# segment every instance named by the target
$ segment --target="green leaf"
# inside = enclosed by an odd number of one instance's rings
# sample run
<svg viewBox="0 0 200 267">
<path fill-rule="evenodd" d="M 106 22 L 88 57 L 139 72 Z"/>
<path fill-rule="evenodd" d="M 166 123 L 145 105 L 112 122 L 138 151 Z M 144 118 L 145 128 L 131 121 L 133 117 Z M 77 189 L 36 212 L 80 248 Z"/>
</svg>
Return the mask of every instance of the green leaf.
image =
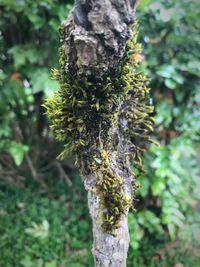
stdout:
<svg viewBox="0 0 200 267">
<path fill-rule="evenodd" d="M 37 29 L 41 28 L 44 24 L 44 19 L 39 14 L 35 14 L 30 12 L 29 15 L 28 19 L 29 17 L 29 19 L 32 23 L 35 29 Z"/>
<path fill-rule="evenodd" d="M 174 76 L 173 74 L 173 79 L 176 83 L 181 84 L 183 84 L 184 80 L 184 77 L 180 74 L 177 72 L 175 72 Z"/>
<path fill-rule="evenodd" d="M 12 55 L 14 60 L 14 67 L 17 69 L 24 65 L 26 61 L 26 55 L 21 47 L 16 45 L 17 46 L 15 46 L 8 50 L 8 53 Z"/>
<path fill-rule="evenodd" d="M 57 262 L 58 261 L 54 260 L 50 262 L 46 262 L 44 265 L 44 267 L 57 267 L 58 265 L 57 266 Z"/>
<path fill-rule="evenodd" d="M 12 156 L 14 160 L 16 165 L 19 166 L 22 162 L 24 158 L 25 153 L 28 151 L 29 147 L 26 145 L 19 143 L 17 143 L 14 141 L 10 142 L 9 141 L 6 145 L 5 150 Z"/>
<path fill-rule="evenodd" d="M 140 0 L 139 2 L 139 6 L 137 7 L 141 10 L 142 10 L 146 9 L 144 8 L 147 7 L 150 1 L 151 0 Z"/>
<path fill-rule="evenodd" d="M 43 220 L 41 224 L 37 224 L 34 222 L 32 222 L 32 227 L 28 228 L 25 229 L 25 232 L 30 235 L 36 238 L 43 239 L 44 239 L 48 236 L 49 232 L 49 228 L 50 226 L 48 221 L 47 220 Z"/>
<path fill-rule="evenodd" d="M 154 177 L 153 183 L 151 185 L 152 192 L 154 196 L 160 195 L 162 193 L 166 186 L 164 181 L 163 179 L 158 177 Z"/>
<path fill-rule="evenodd" d="M 196 76 L 200 77 L 200 61 L 198 59 L 194 59 L 190 61 L 189 61 L 187 65 L 187 71 L 191 73 L 191 74 L 198 75 Z"/>
<path fill-rule="evenodd" d="M 157 75 L 158 75 L 165 78 L 171 78 L 173 75 L 175 71 L 175 70 L 174 66 L 168 65 L 165 66 L 164 64 L 157 72 L 156 71 Z"/>
<path fill-rule="evenodd" d="M 56 80 L 51 80 L 50 76 L 50 72 L 46 69 L 44 68 L 42 69 L 38 69 L 33 73 L 31 75 L 31 83 L 33 91 L 33 93 L 37 93 L 41 91 L 44 91 L 47 96 L 51 95 L 52 92 L 56 90 L 58 90 L 59 86 L 58 82 L 54 81 Z"/>
<path fill-rule="evenodd" d="M 147 196 L 149 188 L 149 179 L 148 181 L 147 177 L 141 177 L 140 180 L 141 187 L 139 188 L 139 192 L 143 198 L 144 197 Z"/>
<path fill-rule="evenodd" d="M 169 233 L 170 236 L 172 240 L 176 240 L 176 230 L 177 230 L 175 225 L 172 223 L 171 223 L 167 225 Z"/>
<path fill-rule="evenodd" d="M 6 79 L 7 76 L 6 73 L 2 72 L 4 71 L 0 69 L 0 80 L 2 80 Z"/>
<path fill-rule="evenodd" d="M 164 81 L 166 86 L 171 89 L 175 89 L 177 85 L 176 82 L 175 82 L 171 79 L 167 79 Z"/>
<path fill-rule="evenodd" d="M 20 264 L 25 267 L 32 267 L 33 265 L 32 266 L 32 261 L 30 257 L 30 256 L 27 255 L 24 259 L 20 261 Z"/>
<path fill-rule="evenodd" d="M 134 214 L 130 213 L 128 219 L 129 219 L 130 235 L 130 245 L 135 251 L 139 246 L 139 241 L 143 238 L 144 234 L 144 230 L 142 229 L 138 223 L 138 222 L 135 217 Z"/>
<path fill-rule="evenodd" d="M 37 259 L 39 260 L 34 260 L 33 265 L 33 267 L 43 267 L 44 266 L 44 262 L 43 259 Z"/>
<path fill-rule="evenodd" d="M 45 55 L 45 51 L 41 51 L 43 50 L 41 48 L 36 46 L 37 45 L 29 44 L 21 45 L 23 44 L 19 45 L 16 45 L 9 49 L 8 52 L 10 54 L 13 56 L 14 64 L 15 69 L 18 69 L 27 64 L 27 62 L 33 63 L 37 63 L 41 61 L 41 58 Z"/>
<path fill-rule="evenodd" d="M 165 127 L 167 128 L 171 122 L 173 117 L 172 115 L 173 107 L 171 104 L 163 101 L 157 103 L 156 112 L 157 114 L 155 118 L 155 123 L 157 124 L 161 124 Z"/>
<path fill-rule="evenodd" d="M 174 8 L 169 9 L 163 8 L 160 10 L 160 18 L 165 22 L 167 22 L 171 19 L 175 12 Z"/>
</svg>

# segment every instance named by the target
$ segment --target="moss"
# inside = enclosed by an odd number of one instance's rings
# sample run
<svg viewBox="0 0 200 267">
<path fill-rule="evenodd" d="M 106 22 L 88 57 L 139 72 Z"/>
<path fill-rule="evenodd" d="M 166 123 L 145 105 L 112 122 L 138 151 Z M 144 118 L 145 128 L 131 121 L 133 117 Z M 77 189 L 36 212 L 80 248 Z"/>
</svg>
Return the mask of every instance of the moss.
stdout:
<svg viewBox="0 0 200 267">
<path fill-rule="evenodd" d="M 119 225 L 121 218 L 127 211 L 131 204 L 132 200 L 123 195 L 122 189 L 123 179 L 112 171 L 110 164 L 109 145 L 111 135 L 109 130 L 116 124 L 118 116 L 124 116 L 127 120 L 129 126 L 122 130 L 125 137 L 132 142 L 133 149 L 132 158 L 137 166 L 142 169 L 140 154 L 144 147 L 145 141 L 150 141 L 149 132 L 153 130 L 153 121 L 150 115 L 153 110 L 152 106 L 147 104 L 148 94 L 149 90 L 146 76 L 138 72 L 138 68 L 141 50 L 140 45 L 136 43 L 137 37 L 136 27 L 134 26 L 132 39 L 128 42 L 126 53 L 123 60 L 119 66 L 108 74 L 100 79 L 96 79 L 84 81 L 79 81 L 72 75 L 66 72 L 66 62 L 64 53 L 61 46 L 60 51 L 60 70 L 52 69 L 52 77 L 60 82 L 60 88 L 51 98 L 47 99 L 44 105 L 46 108 L 46 113 L 52 124 L 51 126 L 54 131 L 56 139 L 65 143 L 63 152 L 58 157 L 62 159 L 72 151 L 76 156 L 76 161 L 83 174 L 94 172 L 97 176 L 97 187 L 101 202 L 105 209 L 103 216 L 103 229 L 108 232 L 112 233 Z M 64 30 L 61 26 L 60 33 L 61 43 L 64 35 Z M 127 106 L 122 104 L 130 102 Z"/>
<path fill-rule="evenodd" d="M 101 160 L 102 158 L 101 164 L 97 165 L 96 171 L 98 179 L 97 182 L 97 186 L 102 206 L 105 210 L 103 214 L 103 221 L 102 226 L 105 231 L 114 234 L 114 230 L 119 227 L 120 220 L 122 215 L 126 214 L 126 213 L 132 202 L 131 198 L 130 198 L 122 193 L 123 178 L 118 175 L 111 169 L 110 165 L 109 154 L 105 150 L 101 150 Z"/>
</svg>

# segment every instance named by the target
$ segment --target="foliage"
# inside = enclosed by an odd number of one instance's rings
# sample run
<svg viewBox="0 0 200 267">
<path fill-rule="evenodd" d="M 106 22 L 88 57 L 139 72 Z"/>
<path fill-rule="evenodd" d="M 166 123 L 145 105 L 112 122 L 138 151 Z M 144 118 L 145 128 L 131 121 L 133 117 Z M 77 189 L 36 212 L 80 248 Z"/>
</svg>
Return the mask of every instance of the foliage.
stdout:
<svg viewBox="0 0 200 267">
<path fill-rule="evenodd" d="M 64 266 L 73 267 L 92 266 L 92 257 L 90 250 L 92 243 L 91 223 L 89 217 L 87 206 L 86 193 L 83 194 L 83 184 L 81 186 L 79 176 L 74 177 L 74 184 L 73 189 L 69 188 L 62 182 L 57 182 L 55 187 L 56 180 L 51 177 L 47 188 L 42 188 L 31 183 L 27 185 L 25 189 L 19 189 L 7 186 L 1 186 L 0 191 L 0 245 L 1 251 L 0 266 L 11 267 L 15 266 L 20 267 L 53 267 Z"/>
<path fill-rule="evenodd" d="M 0 176 L 8 181 L 21 181 L 21 176 L 32 177 L 31 169 L 26 156 L 31 159 L 37 177 L 47 177 L 49 172 L 58 180 L 52 179 L 52 185 L 46 188 L 36 189 L 25 181 L 23 189 L 12 188 L 8 185 L 1 186 L 0 197 L 0 242 L 1 250 L 0 265 L 4 267 L 53 266 L 60 264 L 69 267 L 93 266 L 90 250 L 92 239 L 91 226 L 86 204 L 86 197 L 82 198 L 83 186 L 76 180 L 70 190 L 60 182 L 58 172 L 52 171 L 49 165 L 61 149 L 52 141 L 51 134 L 47 133 L 46 122 L 40 105 L 44 95 L 48 95 L 59 86 L 48 77 L 48 69 L 57 66 L 58 57 L 57 53 L 58 41 L 57 28 L 69 9 L 70 2 L 47 0 L 24 1 L 0 0 L 0 23 L 1 27 L 0 42 L 0 147 L 1 151 L 0 162 Z M 199 227 L 199 217 L 193 209 L 198 200 L 199 188 L 197 177 L 197 167 L 196 158 L 199 140 L 199 104 L 200 98 L 199 69 L 199 41 L 200 9 L 198 1 L 159 0 L 140 0 L 140 5 L 137 12 L 140 26 L 139 35 L 145 58 L 143 66 L 151 78 L 152 97 L 156 110 L 156 137 L 161 144 L 160 148 L 152 146 L 144 159 L 146 175 L 138 177 L 141 185 L 137 199 L 137 211 L 129 215 L 129 224 L 131 239 L 128 261 L 128 267 L 138 266 L 169 267 L 179 263 L 185 266 L 199 266 L 199 259 L 195 260 L 193 255 L 198 253 L 196 249 Z M 34 221 L 40 227 L 45 219 L 49 224 L 49 233 L 46 239 L 35 238 L 24 230 L 31 228 Z M 68 251 L 63 253 L 63 247 Z"/>
<path fill-rule="evenodd" d="M 48 165 L 47 161 L 51 162 L 55 157 L 57 149 L 48 133 L 45 119 L 41 105 L 44 96 L 51 94 L 58 86 L 57 82 L 51 80 L 49 76 L 49 68 L 56 65 L 58 41 L 57 30 L 61 20 L 65 18 L 71 7 L 70 1 L 62 1 L 58 4 L 56 0 L 32 1 L 6 1 L 0 0 L 0 59 L 0 119 L 1 123 L 0 134 L 0 148 L 1 152 L 0 161 L 0 180 L 11 180 L 15 183 L 21 181 L 23 176 L 39 180 L 38 173 L 41 177 L 45 177 L 46 172 L 43 173 L 44 166 Z M 47 153 L 43 147 L 48 144 L 51 146 L 51 153 Z"/>
<path fill-rule="evenodd" d="M 199 246 L 198 237 L 198 229 L 200 225 L 200 216 L 194 210 L 199 200 L 199 192 L 197 155 L 199 149 L 200 131 L 199 116 L 200 118 L 199 99 L 200 88 L 199 79 L 200 74 L 199 63 L 200 57 L 198 51 L 200 38 L 198 34 L 200 22 L 199 18 L 200 8 L 196 1 L 158 1 L 146 1 L 141 1 L 140 10 L 138 15 L 140 24 L 140 39 L 143 45 L 145 60 L 143 67 L 148 72 L 151 79 L 152 97 L 155 102 L 156 117 L 155 115 L 156 137 L 160 143 L 160 147 L 152 145 L 149 152 L 145 154 L 144 160 L 146 175 L 139 177 L 141 185 L 138 196 L 137 214 L 130 214 L 131 244 L 130 253 L 140 254 L 143 244 L 142 240 L 146 237 L 150 246 L 152 238 L 157 245 L 160 239 L 165 243 L 171 239 L 174 243 L 178 240 L 182 240 L 181 250 L 187 249 L 186 255 L 192 255 L 191 247 Z M 146 265 L 150 266 L 150 259 Z M 173 266 L 169 262 L 166 266 Z M 193 267 L 193 262 L 188 265 Z M 156 241 L 155 236 L 159 237 Z"/>
<path fill-rule="evenodd" d="M 62 182 L 57 182 L 55 178 L 49 177 L 48 187 L 42 188 L 32 182 L 27 184 L 25 188 L 21 189 L 10 186 L 0 186 L 0 245 L 1 251 L 0 266 L 11 267 L 15 266 L 20 267 L 88 267 L 93 266 L 93 260 L 91 252 L 92 242 L 91 222 L 88 212 L 86 195 L 82 184 L 79 177 L 75 176 L 73 188 L 69 188 Z M 155 267 L 159 266 L 166 267 L 173 266 L 177 263 L 184 263 L 184 266 L 199 266 L 198 259 L 196 262 L 191 258 L 190 251 L 184 249 L 173 243 L 164 244 L 163 240 L 162 231 L 159 226 L 160 222 L 151 211 L 144 211 L 133 217 L 131 213 L 129 224 L 135 229 L 131 233 L 131 248 L 129 252 L 129 258 L 128 267 L 138 266 L 141 267 L 150 266 Z M 140 241 L 140 249 L 137 250 L 138 244 L 134 243 L 133 236 L 143 237 Z M 148 229 L 151 238 L 145 238 L 145 229 Z"/>
</svg>

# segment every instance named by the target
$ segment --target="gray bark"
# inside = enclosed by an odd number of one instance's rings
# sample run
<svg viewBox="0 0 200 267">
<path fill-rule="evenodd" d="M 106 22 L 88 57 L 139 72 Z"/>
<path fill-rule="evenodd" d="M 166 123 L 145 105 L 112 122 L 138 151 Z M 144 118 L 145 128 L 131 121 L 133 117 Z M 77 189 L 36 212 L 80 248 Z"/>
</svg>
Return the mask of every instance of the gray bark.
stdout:
<svg viewBox="0 0 200 267">
<path fill-rule="evenodd" d="M 64 35 L 61 41 L 64 54 L 67 62 L 65 66 L 66 71 L 78 79 L 89 80 L 94 78 L 99 78 L 111 70 L 118 65 L 124 56 L 126 44 L 132 33 L 131 26 L 134 20 L 134 12 L 137 0 L 77 0 L 75 7 L 67 20 L 62 23 L 64 30 Z M 111 234 L 104 232 L 102 228 L 102 217 L 103 209 L 96 189 L 97 175 L 92 173 L 84 177 L 85 188 L 88 192 L 88 204 L 93 223 L 93 232 L 94 242 L 92 251 L 96 267 L 126 267 L 127 254 L 129 243 L 129 235 L 127 221 L 127 213 L 122 217 L 119 228 L 115 230 L 115 237 Z M 112 131 L 112 138 L 109 145 L 111 158 L 110 167 L 116 174 L 123 178 L 123 193 L 131 199 L 133 178 L 129 165 L 128 151 L 130 153 L 130 147 L 125 145 L 127 141 L 124 143 L 121 135 L 120 124 L 126 129 L 127 121 L 122 118 L 118 118 L 118 123 Z"/>
<path fill-rule="evenodd" d="M 100 204 L 100 199 L 95 189 L 97 178 L 95 175 L 91 174 L 91 175 L 85 177 L 85 187 L 88 192 L 88 204 L 93 224 L 93 238 L 94 240 L 92 252 L 94 257 L 95 265 L 97 267 L 126 267 L 127 254 L 129 245 L 129 235 L 127 218 L 128 210 L 126 214 L 121 218 L 120 226 L 115 230 L 114 235 L 106 233 L 102 228 L 102 214 L 103 210 Z M 118 175 L 120 175 L 123 179 L 123 192 L 127 197 L 131 198 L 132 192 L 132 188 L 133 178 L 131 170 L 127 167 L 127 170 L 120 168 L 125 165 L 122 161 L 126 161 L 127 165 L 125 166 L 129 166 L 129 160 L 126 156 L 126 148 L 120 148 L 122 139 L 121 138 L 118 145 L 119 151 L 114 151 L 111 155 L 112 160 L 110 164 L 111 169 Z M 119 132 L 115 129 L 115 134 Z"/>
<path fill-rule="evenodd" d="M 75 8 L 71 13 L 66 21 L 63 21 L 62 25 L 65 29 L 65 37 L 62 41 L 65 54 L 67 62 L 66 67 L 66 71 L 68 71 L 72 74 L 84 79 L 89 76 L 93 76 L 99 77 L 101 76 L 117 65 L 124 55 L 127 40 L 131 37 L 131 26 L 134 21 L 134 11 L 137 0 L 76 0 Z"/>
<path fill-rule="evenodd" d="M 120 226 L 115 230 L 114 235 L 106 233 L 102 228 L 102 217 L 103 210 L 100 204 L 100 199 L 95 189 L 96 185 L 97 178 L 94 174 L 90 174 L 84 178 L 85 187 L 88 192 L 88 204 L 93 224 L 93 247 L 92 252 L 94 257 L 95 267 L 126 267 L 127 255 L 129 245 L 128 216 L 128 209 L 126 214 L 121 218 Z M 123 114 L 118 122 L 117 126 L 112 129 L 112 141 L 115 145 L 110 144 L 110 148 L 109 152 L 111 156 L 110 168 L 118 175 L 123 178 L 123 194 L 127 196 L 128 198 L 132 198 L 132 194 L 134 179 L 133 174 L 130 167 L 130 161 L 129 157 L 130 151 L 130 146 L 126 139 L 124 141 L 123 133 L 126 129 L 127 122 Z M 123 131 L 119 129 L 123 127 Z M 117 144 L 117 150 L 116 148 L 116 142 Z"/>
<path fill-rule="evenodd" d="M 94 185 L 96 181 L 96 177 L 89 177 L 85 182 L 85 186 L 88 191 L 88 203 L 93 223 L 93 247 L 92 252 L 94 257 L 95 265 L 97 267 L 125 267 L 126 265 L 128 246 L 129 248 L 129 236 L 127 220 L 127 216 L 123 216 L 120 227 L 117 229 L 114 236 L 103 231 L 101 225 L 102 212 L 101 208 L 99 204 L 99 198 L 97 194 L 91 190 L 92 184 Z"/>
</svg>

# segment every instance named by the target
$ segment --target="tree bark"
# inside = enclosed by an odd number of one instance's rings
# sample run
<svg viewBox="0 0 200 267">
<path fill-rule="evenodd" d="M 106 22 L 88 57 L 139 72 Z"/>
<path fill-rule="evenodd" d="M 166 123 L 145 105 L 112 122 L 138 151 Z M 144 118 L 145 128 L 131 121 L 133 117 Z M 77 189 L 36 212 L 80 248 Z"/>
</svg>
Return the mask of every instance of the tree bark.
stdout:
<svg viewBox="0 0 200 267">
<path fill-rule="evenodd" d="M 61 40 L 67 63 L 65 67 L 67 72 L 69 71 L 72 75 L 76 76 L 85 80 L 88 77 L 100 77 L 111 70 L 113 67 L 117 66 L 124 55 L 127 41 L 132 35 L 131 26 L 134 21 L 134 11 L 136 6 L 137 0 L 76 0 L 74 9 L 71 13 L 66 21 L 63 21 L 62 26 L 64 29 L 64 39 Z"/>
<path fill-rule="evenodd" d="M 61 39 L 63 52 L 66 60 L 65 71 L 69 73 L 79 80 L 91 80 L 98 79 L 118 65 L 124 56 L 127 42 L 132 35 L 131 26 L 134 21 L 134 12 L 137 1 L 133 0 L 77 0 L 75 6 L 68 19 L 62 23 L 62 29 L 64 29 L 63 38 Z M 106 232 L 102 227 L 103 214 L 106 208 L 101 205 L 100 198 L 96 188 L 98 178 L 96 173 L 91 173 L 84 176 L 85 187 L 88 192 L 88 203 L 93 225 L 93 233 L 94 241 L 92 251 L 96 267 L 126 267 L 127 252 L 129 245 L 129 235 L 127 221 L 128 209 L 120 220 L 119 225 L 114 234 Z M 108 167 L 116 174 L 123 178 L 123 194 L 131 200 L 133 177 L 129 164 L 125 153 L 129 152 L 129 148 L 124 147 L 122 138 L 119 138 L 120 133 L 119 128 L 122 121 L 118 120 L 118 128 L 111 129 L 113 138 L 108 146 L 111 160 Z M 118 142 L 117 147 L 117 151 L 113 143 Z M 128 123 L 124 121 L 124 126 Z M 125 160 L 126 164 L 122 164 Z M 123 169 L 126 165 L 126 170 Z"/>
<path fill-rule="evenodd" d="M 96 185 L 98 178 L 94 173 L 90 175 L 85 177 L 84 181 L 86 190 L 88 191 L 88 204 L 93 224 L 93 247 L 92 252 L 94 257 L 95 267 L 126 267 L 127 254 L 129 245 L 129 235 L 127 218 L 128 210 L 121 218 L 119 224 L 119 228 L 115 229 L 114 234 L 107 233 L 102 227 L 103 213 L 105 208 L 101 206 L 101 202 L 100 198 L 98 194 L 94 189 Z M 119 166 L 123 166 L 118 157 L 116 159 L 116 155 L 114 152 L 111 156 L 112 159 L 111 166 L 116 175 L 120 175 L 123 179 L 123 192 L 127 197 L 131 198 L 132 192 L 132 186 L 133 178 L 132 174 L 130 170 L 123 171 Z M 122 155 L 122 150 L 120 154 Z"/>
<path fill-rule="evenodd" d="M 134 13 L 137 0 L 76 0 L 75 7 L 68 19 L 61 24 L 60 32 L 61 38 L 61 71 L 54 70 L 54 75 L 60 82 L 61 88 L 52 100 L 45 105 L 49 113 L 49 117 L 54 123 L 53 127 L 57 135 L 57 139 L 73 144 L 74 151 L 78 158 L 79 165 L 88 195 L 88 203 L 93 225 L 93 232 L 94 242 L 92 250 L 96 267 L 125 267 L 129 242 L 129 235 L 127 221 L 127 214 L 133 198 L 133 191 L 135 187 L 135 179 L 130 166 L 130 155 L 133 150 L 137 162 L 138 153 L 137 138 L 148 131 L 143 126 L 152 127 L 146 119 L 150 111 L 148 106 L 142 106 L 145 95 L 148 91 L 146 83 L 141 75 L 133 76 L 134 63 L 130 66 L 125 64 L 127 56 L 126 52 L 127 42 L 133 34 L 131 28 L 134 21 Z M 133 57 L 137 56 L 137 44 L 129 51 Z M 134 132 L 130 135 L 130 127 Z M 123 78 L 118 77 L 118 72 Z"/>
<path fill-rule="evenodd" d="M 95 267 L 126 267 L 127 254 L 129 245 L 129 236 L 127 218 L 126 214 L 121 220 L 120 226 L 115 232 L 115 236 L 107 233 L 102 229 L 101 224 L 102 213 L 102 209 L 100 205 L 100 200 L 98 195 L 90 189 L 95 185 L 96 181 L 96 177 L 88 177 L 85 181 L 85 186 L 88 191 L 88 204 L 93 224 L 93 247 L 92 252 L 94 257 Z"/>
<path fill-rule="evenodd" d="M 95 267 L 126 267 L 128 249 L 130 240 L 128 226 L 128 213 L 129 209 L 126 209 L 126 213 L 120 218 L 119 227 L 111 234 L 107 232 L 102 228 L 103 220 L 103 212 L 105 211 L 105 207 L 101 205 L 101 201 L 98 192 L 95 190 L 98 179 L 97 174 L 91 174 L 84 177 L 84 181 L 85 187 L 88 192 L 88 203 L 89 209 L 93 224 L 93 247 L 92 252 L 94 257 Z M 124 113 L 121 113 L 121 115 L 118 119 L 118 123 L 112 128 L 111 137 L 111 141 L 112 140 L 108 146 L 108 150 L 110 155 L 110 159 L 109 166 L 114 173 L 123 179 L 123 184 L 122 191 L 123 195 L 127 197 L 127 199 L 132 199 L 134 187 L 135 179 L 132 172 L 130 164 L 130 147 L 129 143 L 125 138 L 124 133 L 128 124 Z M 125 108 L 127 103 L 125 103 L 123 108 Z"/>
</svg>

